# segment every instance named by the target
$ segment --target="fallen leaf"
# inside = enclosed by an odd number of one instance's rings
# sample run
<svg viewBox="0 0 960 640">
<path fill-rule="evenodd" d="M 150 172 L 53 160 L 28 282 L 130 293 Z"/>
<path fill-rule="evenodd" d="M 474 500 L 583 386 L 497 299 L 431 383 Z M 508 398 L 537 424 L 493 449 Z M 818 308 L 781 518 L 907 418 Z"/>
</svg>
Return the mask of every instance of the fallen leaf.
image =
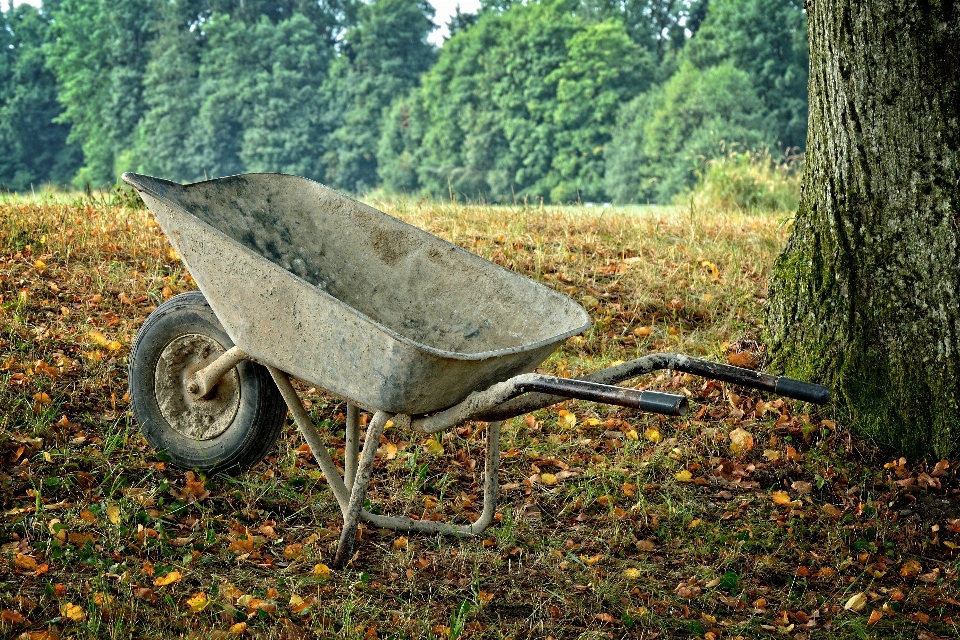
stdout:
<svg viewBox="0 0 960 640">
<path fill-rule="evenodd" d="M 867 597 L 864 592 L 860 592 L 849 598 L 844 605 L 844 609 L 858 612 L 864 609 L 867 603 Z"/>
<path fill-rule="evenodd" d="M 405 536 L 400 536 L 394 540 L 393 545 L 394 549 L 401 550 L 407 549 L 408 545 L 408 540 Z"/>
<path fill-rule="evenodd" d="M 295 544 L 290 544 L 285 547 L 282 555 L 284 559 L 291 560 L 297 559 L 303 555 L 303 545 L 298 543 L 293 543 Z"/>
<path fill-rule="evenodd" d="M 822 510 L 825 514 L 835 519 L 839 519 L 842 513 L 838 508 L 831 504 L 828 503 L 823 505 Z"/>
<path fill-rule="evenodd" d="M 754 440 L 752 434 L 742 428 L 739 427 L 730 432 L 731 446 L 731 450 L 738 453 L 751 450 L 754 446 Z"/>
<path fill-rule="evenodd" d="M 121 522 L 121 514 L 119 506 L 115 503 L 111 503 L 106 510 L 106 514 L 108 519 L 112 524 L 117 525 Z"/>
<path fill-rule="evenodd" d="M 599 553 L 593 556 L 587 556 L 581 555 L 580 558 L 587 566 L 592 566 L 598 563 L 603 557 L 603 553 Z"/>
<path fill-rule="evenodd" d="M 555 474 L 547 473 L 542 473 L 540 476 L 540 481 L 542 485 L 549 486 L 553 486 L 558 483 L 558 479 Z"/>
<path fill-rule="evenodd" d="M 640 578 L 643 574 L 639 569 L 633 567 L 629 567 L 623 571 L 623 575 L 626 579 L 631 580 L 636 580 Z"/>
<path fill-rule="evenodd" d="M 154 582 L 154 586 L 160 587 L 168 585 L 180 581 L 182 576 L 180 572 L 176 571 L 172 571 L 161 577 L 156 578 Z"/>
<path fill-rule="evenodd" d="M 637 489 L 637 485 L 629 483 L 624 483 L 621 488 L 623 494 L 627 497 L 634 497 L 636 493 Z"/>
<path fill-rule="evenodd" d="M 61 605 L 61 615 L 66 618 L 73 621 L 78 622 L 85 620 L 86 616 L 84 608 L 69 602 Z"/>
<path fill-rule="evenodd" d="M 232 625 L 229 630 L 230 634 L 240 636 L 246 632 L 247 628 L 247 622 L 239 622 Z"/>
<path fill-rule="evenodd" d="M 423 445 L 424 450 L 429 453 L 433 455 L 440 456 L 444 454 L 444 447 L 442 443 L 435 438 L 430 437 L 426 440 Z"/>
<path fill-rule="evenodd" d="M 29 571 L 35 571 L 38 566 L 37 560 L 30 556 L 20 553 L 15 555 L 14 563 L 17 568 Z"/>
<path fill-rule="evenodd" d="M 754 355 L 748 351 L 738 352 L 733 352 L 728 354 L 728 362 L 735 366 L 748 369 L 752 369 L 756 368 L 758 364 Z"/>
<path fill-rule="evenodd" d="M 813 486 L 812 483 L 804 481 L 796 481 L 792 483 L 791 488 L 801 495 L 810 494 L 812 491 Z"/>
<path fill-rule="evenodd" d="M 910 559 L 903 564 L 900 570 L 900 575 L 903 577 L 910 577 L 918 575 L 922 571 L 922 566 L 920 562 L 914 559 Z"/>
<path fill-rule="evenodd" d="M 657 428 L 653 427 L 649 427 L 644 432 L 644 437 L 648 440 L 654 443 L 658 443 L 662 441 L 663 437 Z"/>
<path fill-rule="evenodd" d="M 791 504 L 792 500 L 787 492 L 781 491 L 772 492 L 771 497 L 774 503 L 782 506 Z"/>
<path fill-rule="evenodd" d="M 324 564 L 320 563 L 321 564 L 316 564 L 313 570 L 313 575 L 318 578 L 322 579 L 326 579 L 330 578 L 330 570 L 328 566 Z"/>
<path fill-rule="evenodd" d="M 192 613 L 199 613 L 208 606 L 210 602 L 207 596 L 204 592 L 197 592 L 187 599 L 186 603 Z"/>
<path fill-rule="evenodd" d="M 642 326 L 637 328 L 633 331 L 634 335 L 640 337 L 644 337 L 649 336 L 653 333 L 653 329 L 646 326 Z"/>
<path fill-rule="evenodd" d="M 683 482 L 691 482 L 693 478 L 692 473 L 688 470 L 684 469 L 676 473 L 675 476 L 676 480 Z"/>
<path fill-rule="evenodd" d="M 0 614 L 0 619 L 10 624 L 16 625 L 23 623 L 25 619 L 23 615 L 17 611 L 9 610 L 4 609 Z"/>
</svg>

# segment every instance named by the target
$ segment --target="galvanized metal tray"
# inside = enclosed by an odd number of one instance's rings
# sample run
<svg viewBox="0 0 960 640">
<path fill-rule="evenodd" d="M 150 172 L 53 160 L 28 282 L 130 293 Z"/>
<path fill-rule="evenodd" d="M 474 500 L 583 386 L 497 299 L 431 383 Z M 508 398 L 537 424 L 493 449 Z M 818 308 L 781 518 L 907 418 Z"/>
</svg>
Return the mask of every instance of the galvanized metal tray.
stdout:
<svg viewBox="0 0 960 640">
<path fill-rule="evenodd" d="M 184 185 L 128 172 L 123 179 L 136 188 L 181 257 L 233 342 L 255 359 L 329 391 L 367 409 L 420 415 L 453 406 L 472 393 L 533 369 L 564 340 L 587 329 L 591 323 L 583 307 L 563 295 L 309 179 L 281 174 L 246 174 Z"/>
</svg>

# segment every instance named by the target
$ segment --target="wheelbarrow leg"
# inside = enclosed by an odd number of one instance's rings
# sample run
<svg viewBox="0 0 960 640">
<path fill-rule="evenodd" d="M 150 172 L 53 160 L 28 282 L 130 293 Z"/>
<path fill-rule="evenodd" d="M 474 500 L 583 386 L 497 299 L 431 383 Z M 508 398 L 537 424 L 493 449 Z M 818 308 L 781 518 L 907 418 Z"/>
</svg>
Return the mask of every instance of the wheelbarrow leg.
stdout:
<svg viewBox="0 0 960 640">
<path fill-rule="evenodd" d="M 361 511 L 372 472 L 375 456 L 386 423 L 392 415 L 379 410 L 373 417 L 367 429 L 363 450 L 359 463 L 356 477 L 351 488 L 350 498 L 347 508 L 343 513 L 344 523 L 333 564 L 334 568 L 341 568 L 349 561 L 352 553 Z"/>
<path fill-rule="evenodd" d="M 360 411 L 358 407 L 348 403 L 347 408 L 345 432 L 344 477 L 345 484 L 348 489 L 352 489 L 357 470 L 359 451 L 359 429 Z"/>
<path fill-rule="evenodd" d="M 376 527 L 409 532 L 463 536 L 475 536 L 483 532 L 493 521 L 495 517 L 498 496 L 499 442 L 501 421 L 488 422 L 486 433 L 486 448 L 484 478 L 484 500 L 482 513 L 477 520 L 468 525 L 457 525 L 426 520 L 415 520 L 407 516 L 388 516 L 361 511 L 361 519 Z"/>
</svg>

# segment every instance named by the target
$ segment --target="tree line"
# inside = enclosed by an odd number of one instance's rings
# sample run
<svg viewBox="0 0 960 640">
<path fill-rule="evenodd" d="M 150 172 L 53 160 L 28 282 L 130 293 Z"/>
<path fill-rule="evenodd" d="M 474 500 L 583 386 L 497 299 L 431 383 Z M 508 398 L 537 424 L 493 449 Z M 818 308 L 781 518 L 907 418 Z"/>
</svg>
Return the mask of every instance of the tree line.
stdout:
<svg viewBox="0 0 960 640">
<path fill-rule="evenodd" d="M 355 195 L 373 190 L 490 200 L 668 202 L 692 185 L 708 160 L 734 149 L 768 149 L 775 156 L 804 148 L 807 117 L 807 51 L 805 18 L 801 0 L 484 0 L 477 14 L 456 13 L 449 25 L 451 35 L 440 49 L 426 41 L 435 26 L 427 0 L 47 0 L 39 9 L 24 4 L 2 12 L 0 51 L 0 185 L 15 191 L 50 183 L 78 186 L 114 184 L 120 172 L 131 170 L 185 182 L 254 170 L 301 174 Z"/>
</svg>

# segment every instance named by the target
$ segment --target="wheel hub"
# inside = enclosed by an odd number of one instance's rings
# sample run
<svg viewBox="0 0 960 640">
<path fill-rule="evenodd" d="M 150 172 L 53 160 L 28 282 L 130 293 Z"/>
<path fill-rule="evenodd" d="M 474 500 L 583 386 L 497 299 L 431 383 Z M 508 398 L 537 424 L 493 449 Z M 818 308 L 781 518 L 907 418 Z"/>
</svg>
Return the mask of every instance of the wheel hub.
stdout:
<svg viewBox="0 0 960 640">
<path fill-rule="evenodd" d="M 197 334 L 189 334 L 178 337 L 169 343 L 160 354 L 155 373 L 155 395 L 162 415 L 173 429 L 185 436 L 197 440 L 209 440 L 222 434 L 234 420 L 240 405 L 240 388 L 238 372 L 234 369 L 227 371 L 207 396 L 201 397 L 189 391 L 188 387 L 195 372 L 211 363 L 226 351 L 216 340 Z"/>
</svg>

